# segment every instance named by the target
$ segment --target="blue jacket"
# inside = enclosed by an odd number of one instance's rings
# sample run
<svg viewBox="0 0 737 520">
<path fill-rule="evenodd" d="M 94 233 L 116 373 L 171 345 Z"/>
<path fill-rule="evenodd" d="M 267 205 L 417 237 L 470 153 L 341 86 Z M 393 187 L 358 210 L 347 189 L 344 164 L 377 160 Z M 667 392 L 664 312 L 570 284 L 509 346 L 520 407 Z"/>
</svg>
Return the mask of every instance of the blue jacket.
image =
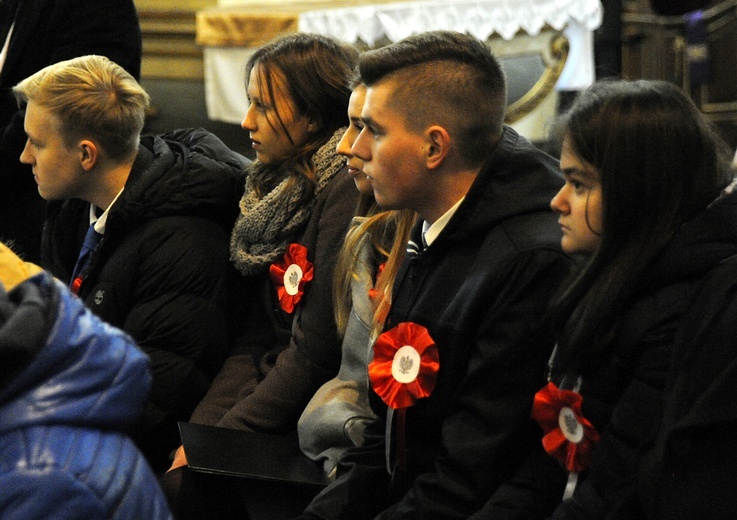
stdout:
<svg viewBox="0 0 737 520">
<path fill-rule="evenodd" d="M 0 518 L 161 519 L 172 518 L 153 473 L 132 441 L 123 433 L 128 425 L 135 421 L 145 406 L 151 382 L 147 358 L 127 335 L 95 318 L 61 283 L 44 272 L 27 280 L 7 294 L 0 285 L 0 417 Z"/>
</svg>

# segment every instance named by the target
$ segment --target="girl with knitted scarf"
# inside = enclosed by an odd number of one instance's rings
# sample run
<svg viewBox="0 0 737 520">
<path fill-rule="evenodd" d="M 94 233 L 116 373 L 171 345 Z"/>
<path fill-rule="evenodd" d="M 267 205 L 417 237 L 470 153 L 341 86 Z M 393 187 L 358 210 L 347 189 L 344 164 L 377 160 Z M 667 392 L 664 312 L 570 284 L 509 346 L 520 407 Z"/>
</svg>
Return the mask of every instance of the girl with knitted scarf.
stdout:
<svg viewBox="0 0 737 520">
<path fill-rule="evenodd" d="M 246 173 L 245 191 L 231 238 L 231 260 L 240 275 L 234 278 L 231 329 L 234 339 L 232 351 L 208 392 L 193 414 L 190 422 L 254 431 L 281 433 L 294 430 L 302 410 L 319 387 L 337 373 L 341 358 L 340 343 L 333 318 L 332 287 L 334 263 L 357 204 L 357 192 L 350 177 L 345 172 L 345 161 L 335 151 L 343 133 L 350 90 L 350 84 L 358 52 L 331 39 L 313 34 L 293 34 L 276 40 L 256 50 L 246 66 L 247 93 L 250 105 L 241 126 L 248 131 L 257 159 Z M 202 504 L 192 503 L 204 488 L 188 489 L 197 477 L 186 468 L 171 471 L 187 463 L 181 447 L 170 470 L 161 481 L 177 509 L 196 516 Z"/>
<path fill-rule="evenodd" d="M 347 98 L 350 94 L 348 79 L 356 52 L 318 35 L 290 35 L 258 49 L 247 63 L 249 109 L 241 126 L 248 131 L 257 159 L 248 173 L 245 193 L 240 203 L 241 211 L 231 237 L 231 260 L 239 271 L 247 276 L 264 272 L 268 266 L 282 256 L 287 246 L 304 228 L 311 214 L 316 199 L 328 183 L 344 167 L 344 161 L 335 151 L 344 129 Z"/>
</svg>

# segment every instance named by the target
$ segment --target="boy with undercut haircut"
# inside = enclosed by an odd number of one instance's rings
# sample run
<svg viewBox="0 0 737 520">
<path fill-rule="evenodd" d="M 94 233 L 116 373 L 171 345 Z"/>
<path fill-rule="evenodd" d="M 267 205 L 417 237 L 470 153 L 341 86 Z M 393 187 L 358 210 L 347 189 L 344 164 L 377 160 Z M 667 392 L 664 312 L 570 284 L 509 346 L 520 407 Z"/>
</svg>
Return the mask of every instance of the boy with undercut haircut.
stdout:
<svg viewBox="0 0 737 520">
<path fill-rule="evenodd" d="M 544 384 L 545 366 L 553 347 L 553 336 L 543 317 L 550 297 L 570 265 L 560 248 L 560 230 L 548 203 L 563 184 L 556 161 L 504 124 L 506 80 L 498 62 L 483 42 L 459 33 L 439 31 L 419 34 L 361 55 L 360 78 L 368 87 L 362 114 L 363 129 L 351 151 L 362 160 L 377 202 L 386 209 L 412 209 L 420 215 L 394 286 L 393 301 L 383 333 L 374 345 L 374 360 L 369 366 L 372 407 L 380 419 L 366 429 L 364 446 L 349 449 L 340 462 L 337 479 L 314 499 L 301 518 L 317 519 L 410 518 L 447 519 L 469 517 L 509 477 L 541 437 L 541 430 L 530 418 L 534 393 Z"/>
</svg>

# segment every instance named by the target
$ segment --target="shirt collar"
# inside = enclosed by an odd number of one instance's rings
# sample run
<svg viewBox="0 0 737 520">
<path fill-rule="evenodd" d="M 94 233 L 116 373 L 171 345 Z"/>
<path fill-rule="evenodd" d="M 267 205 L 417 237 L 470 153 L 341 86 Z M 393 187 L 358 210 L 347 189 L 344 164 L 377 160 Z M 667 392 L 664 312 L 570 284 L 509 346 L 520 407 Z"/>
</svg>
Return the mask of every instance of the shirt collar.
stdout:
<svg viewBox="0 0 737 520">
<path fill-rule="evenodd" d="M 106 225 L 107 220 L 110 210 L 123 192 L 124 188 L 118 192 L 118 193 L 106 210 L 98 217 L 97 213 L 100 208 L 99 208 L 93 204 L 90 204 L 90 225 L 94 225 L 94 230 L 98 233 L 104 236 Z"/>
<path fill-rule="evenodd" d="M 425 243 L 425 247 L 429 246 L 435 240 L 445 227 L 456 211 L 465 198 L 464 196 L 443 215 L 431 225 L 426 221 L 423 221 L 422 231 L 423 240 Z"/>
</svg>

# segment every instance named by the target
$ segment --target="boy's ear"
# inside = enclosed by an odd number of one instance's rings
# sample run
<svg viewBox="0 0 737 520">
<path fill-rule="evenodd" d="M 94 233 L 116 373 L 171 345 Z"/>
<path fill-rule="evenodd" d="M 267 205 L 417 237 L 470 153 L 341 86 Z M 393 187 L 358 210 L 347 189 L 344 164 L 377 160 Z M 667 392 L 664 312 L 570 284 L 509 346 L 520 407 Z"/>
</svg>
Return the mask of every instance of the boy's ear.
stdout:
<svg viewBox="0 0 737 520">
<path fill-rule="evenodd" d="M 90 170 L 96 165 L 99 158 L 99 151 L 95 143 L 89 140 L 82 140 L 79 144 L 80 163 L 85 170 Z"/>
<path fill-rule="evenodd" d="M 450 136 L 446 129 L 438 125 L 433 125 L 425 131 L 426 139 L 425 151 L 426 165 L 427 169 L 436 169 L 441 165 L 447 156 L 450 150 L 451 142 Z"/>
</svg>

